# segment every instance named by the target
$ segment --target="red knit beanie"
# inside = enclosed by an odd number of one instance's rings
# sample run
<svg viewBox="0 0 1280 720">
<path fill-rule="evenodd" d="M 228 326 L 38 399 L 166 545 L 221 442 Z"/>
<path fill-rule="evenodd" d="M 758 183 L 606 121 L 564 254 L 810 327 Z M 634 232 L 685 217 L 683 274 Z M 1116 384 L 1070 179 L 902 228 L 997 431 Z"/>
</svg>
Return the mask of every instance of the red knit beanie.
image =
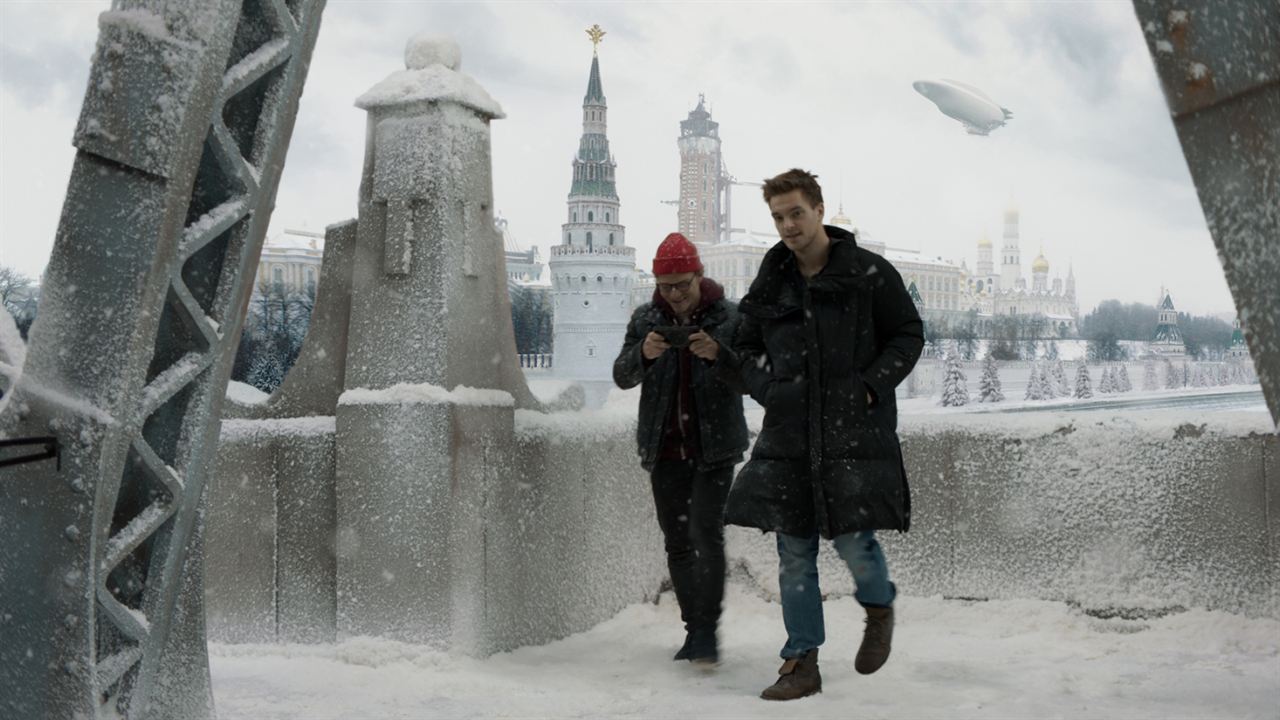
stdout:
<svg viewBox="0 0 1280 720">
<path fill-rule="evenodd" d="M 671 233 L 660 244 L 653 262 L 653 275 L 658 276 L 691 272 L 699 272 L 703 270 L 703 266 L 699 259 L 697 247 L 680 233 Z"/>
</svg>

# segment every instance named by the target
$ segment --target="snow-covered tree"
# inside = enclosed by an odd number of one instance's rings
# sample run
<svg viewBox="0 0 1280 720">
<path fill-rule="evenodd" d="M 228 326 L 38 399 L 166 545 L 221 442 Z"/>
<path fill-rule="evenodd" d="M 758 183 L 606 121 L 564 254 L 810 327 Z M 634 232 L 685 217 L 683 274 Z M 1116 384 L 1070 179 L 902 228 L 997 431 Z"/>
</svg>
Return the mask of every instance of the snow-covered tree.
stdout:
<svg viewBox="0 0 1280 720">
<path fill-rule="evenodd" d="M 1219 386 L 1230 385 L 1230 373 L 1229 364 L 1225 362 L 1217 364 L 1215 371 L 1215 384 Z"/>
<path fill-rule="evenodd" d="M 1056 359 L 1052 366 L 1052 371 L 1055 394 L 1059 396 L 1068 397 L 1072 394 L 1072 387 L 1066 375 L 1063 363 L 1061 359 Z"/>
<path fill-rule="evenodd" d="M 1031 400 L 1050 400 L 1054 398 L 1055 394 L 1046 368 L 1043 364 L 1037 363 L 1032 365 L 1031 372 L 1027 385 L 1024 399 Z"/>
<path fill-rule="evenodd" d="M 272 392 L 283 380 L 286 370 L 281 363 L 277 354 L 272 352 L 261 352 L 254 357 L 247 375 L 246 381 L 251 385 L 265 392 Z"/>
<path fill-rule="evenodd" d="M 1115 392 L 1130 392 L 1133 388 L 1127 369 L 1127 365 L 1121 363 L 1116 374 Z"/>
<path fill-rule="evenodd" d="M 955 354 L 950 354 L 946 359 L 942 391 L 941 405 L 946 406 L 962 406 L 968 404 L 970 398 L 967 390 L 966 377 Z"/>
<path fill-rule="evenodd" d="M 231 379 L 246 382 L 266 392 L 272 392 L 297 359 L 308 330 L 315 298 L 313 285 L 300 292 L 293 292 L 278 283 L 256 289 L 251 298 L 232 372 Z M 265 384 L 275 377 L 280 378 L 273 384 Z M 266 354 L 272 356 L 270 360 L 265 359 Z"/>
<path fill-rule="evenodd" d="M 1183 387 L 1183 383 L 1179 367 L 1174 365 L 1171 361 L 1165 360 L 1165 383 L 1167 389 L 1177 389 Z"/>
<path fill-rule="evenodd" d="M 1113 368 L 1110 366 L 1105 366 L 1102 370 L 1098 384 L 1097 390 L 1099 393 L 1108 394 L 1114 392 Z"/>
<path fill-rule="evenodd" d="M 1209 384 L 1204 366 L 1200 364 L 1196 364 L 1193 369 L 1190 384 L 1195 387 L 1207 387 Z"/>
<path fill-rule="evenodd" d="M 994 357 L 989 352 L 984 361 L 983 372 L 980 382 L 980 393 L 979 402 L 999 402 L 1005 400 L 998 374 L 998 367 Z"/>
<path fill-rule="evenodd" d="M 1093 397 L 1091 378 L 1086 363 L 1081 362 L 1077 369 L 1076 379 L 1075 398 L 1085 399 Z"/>
<path fill-rule="evenodd" d="M 1143 383 L 1142 387 L 1143 391 L 1153 391 L 1159 389 L 1159 383 L 1153 361 L 1148 361 L 1144 365 L 1144 370 Z"/>
</svg>

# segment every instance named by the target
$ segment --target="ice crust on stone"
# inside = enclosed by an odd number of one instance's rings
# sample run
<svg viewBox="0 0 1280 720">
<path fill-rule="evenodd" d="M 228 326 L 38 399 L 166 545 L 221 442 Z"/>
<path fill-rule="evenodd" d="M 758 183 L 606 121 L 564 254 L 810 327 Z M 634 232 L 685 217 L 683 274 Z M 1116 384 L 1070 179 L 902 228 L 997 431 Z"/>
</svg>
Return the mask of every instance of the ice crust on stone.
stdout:
<svg viewBox="0 0 1280 720">
<path fill-rule="evenodd" d="M 104 11 L 99 17 L 99 23 L 101 27 L 114 26 L 120 26 L 148 36 L 156 40 L 169 41 L 173 40 L 163 18 L 157 14 L 142 8 Z"/>
<path fill-rule="evenodd" d="M 244 419 L 223 420 L 221 427 L 220 436 L 222 441 L 249 440 L 260 438 L 267 439 L 279 437 L 300 437 L 332 434 L 336 432 L 335 416 L 308 416 L 293 418 Z"/>
</svg>

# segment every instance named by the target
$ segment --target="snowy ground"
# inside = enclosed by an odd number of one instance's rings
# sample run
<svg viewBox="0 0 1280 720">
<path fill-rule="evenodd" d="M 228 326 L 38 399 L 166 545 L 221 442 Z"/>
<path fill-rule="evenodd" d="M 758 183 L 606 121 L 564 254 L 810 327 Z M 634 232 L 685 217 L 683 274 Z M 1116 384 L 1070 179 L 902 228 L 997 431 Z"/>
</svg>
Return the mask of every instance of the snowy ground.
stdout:
<svg viewBox="0 0 1280 720">
<path fill-rule="evenodd" d="M 1146 621 L 1094 619 L 1060 603 L 1036 601 L 973 602 L 902 596 L 894 655 L 881 673 L 864 678 L 853 671 L 853 657 L 861 631 L 861 609 L 848 597 L 827 602 L 828 640 L 822 654 L 823 695 L 780 705 L 755 698 L 775 676 L 777 650 L 783 638 L 779 607 L 731 585 L 722 632 L 723 664 L 709 673 L 669 659 L 682 638 L 672 596 L 665 594 L 660 605 L 637 604 L 589 631 L 558 642 L 477 660 L 388 641 L 358 637 L 336 645 L 212 645 L 210 658 L 219 718 L 534 718 L 787 718 L 1280 718 L 1280 622 L 1197 610 Z"/>
</svg>

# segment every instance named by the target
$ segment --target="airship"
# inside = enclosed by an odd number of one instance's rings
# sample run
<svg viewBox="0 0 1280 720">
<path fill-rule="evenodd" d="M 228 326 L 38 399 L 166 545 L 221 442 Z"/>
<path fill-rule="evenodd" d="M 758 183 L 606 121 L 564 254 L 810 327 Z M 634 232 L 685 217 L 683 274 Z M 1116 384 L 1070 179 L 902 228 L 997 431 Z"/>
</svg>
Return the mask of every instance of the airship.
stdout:
<svg viewBox="0 0 1280 720">
<path fill-rule="evenodd" d="M 913 83 L 913 88 L 922 95 L 935 104 L 942 113 L 961 122 L 969 134 L 986 136 L 993 130 L 1006 124 L 1013 116 L 1011 111 L 1002 107 L 981 90 L 971 85 L 954 80 L 943 79 L 938 81 L 922 80 Z"/>
</svg>

